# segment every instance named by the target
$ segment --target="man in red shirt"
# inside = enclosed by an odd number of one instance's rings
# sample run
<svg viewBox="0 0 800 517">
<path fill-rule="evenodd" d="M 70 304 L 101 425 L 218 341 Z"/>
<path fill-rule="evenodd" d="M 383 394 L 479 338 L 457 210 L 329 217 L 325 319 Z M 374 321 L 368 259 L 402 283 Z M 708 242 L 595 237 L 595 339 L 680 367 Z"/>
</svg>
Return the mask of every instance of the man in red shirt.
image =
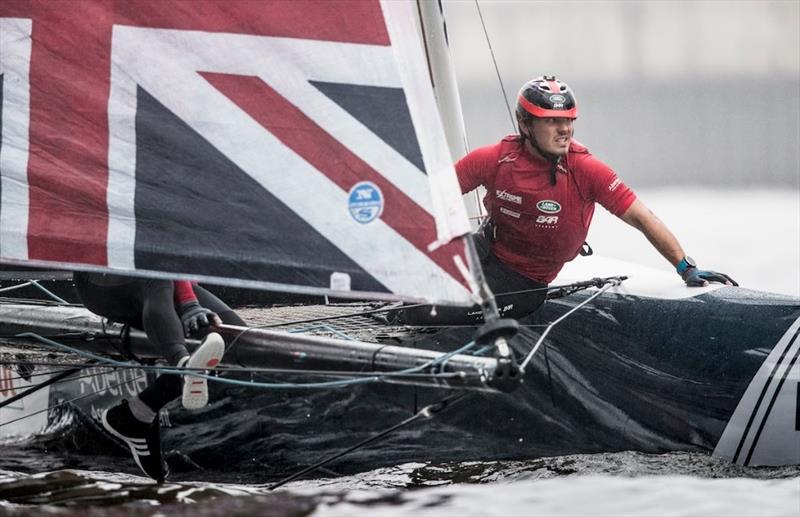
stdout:
<svg viewBox="0 0 800 517">
<path fill-rule="evenodd" d="M 674 267 L 688 286 L 704 286 L 711 282 L 739 285 L 726 274 L 699 269 L 664 223 L 653 214 L 620 179 L 611 168 L 589 153 L 588 149 L 573 139 L 574 121 L 577 117 L 577 104 L 570 87 L 553 76 L 542 76 L 527 82 L 518 93 L 516 114 L 520 134 L 506 137 L 498 143 L 474 150 L 457 162 L 455 166 L 462 192 L 466 193 L 482 185 L 487 191 L 483 201 L 490 218 L 484 236 L 489 242 L 478 242 L 485 277 L 495 294 L 502 316 L 517 318 L 531 313 L 544 302 L 547 284 L 555 278 L 566 262 L 576 258 L 584 245 L 596 202 L 642 232 L 651 243 Z M 400 310 L 398 321 L 415 324 L 478 322 L 481 312 L 473 310 L 466 320 L 453 309 L 439 310 L 432 316 L 428 307 Z M 506 296 L 502 293 L 524 291 Z"/>
</svg>

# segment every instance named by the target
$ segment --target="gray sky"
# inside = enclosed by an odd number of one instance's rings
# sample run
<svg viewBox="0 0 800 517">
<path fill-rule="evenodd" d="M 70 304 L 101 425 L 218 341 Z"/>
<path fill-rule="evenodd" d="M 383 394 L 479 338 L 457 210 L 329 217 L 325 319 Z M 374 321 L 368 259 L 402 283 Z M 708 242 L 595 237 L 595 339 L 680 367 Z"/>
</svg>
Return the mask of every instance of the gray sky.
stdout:
<svg viewBox="0 0 800 517">
<path fill-rule="evenodd" d="M 699 184 L 730 186 L 757 185 L 800 188 L 800 3 L 796 0 L 774 1 L 595 1 L 481 0 L 479 4 L 507 95 L 512 99 L 524 81 L 544 73 L 555 74 L 569 83 L 578 97 L 580 114 L 575 136 L 635 186 Z M 470 146 L 486 145 L 511 132 L 511 124 L 474 0 L 444 0 L 452 51 L 457 73 Z"/>
</svg>

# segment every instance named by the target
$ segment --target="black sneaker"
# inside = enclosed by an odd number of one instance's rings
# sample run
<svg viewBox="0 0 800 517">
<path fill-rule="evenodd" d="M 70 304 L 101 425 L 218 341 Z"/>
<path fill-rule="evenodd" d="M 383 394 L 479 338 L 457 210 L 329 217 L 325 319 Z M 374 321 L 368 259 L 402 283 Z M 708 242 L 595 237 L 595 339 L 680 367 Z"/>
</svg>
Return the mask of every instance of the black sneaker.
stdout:
<svg viewBox="0 0 800 517">
<path fill-rule="evenodd" d="M 159 422 L 157 417 L 151 424 L 143 423 L 135 418 L 129 408 L 127 400 L 123 400 L 122 403 L 102 412 L 102 424 L 107 431 L 124 442 L 129 448 L 137 465 L 145 474 L 159 483 L 163 483 L 167 473 L 167 468 L 161 457 Z"/>
</svg>

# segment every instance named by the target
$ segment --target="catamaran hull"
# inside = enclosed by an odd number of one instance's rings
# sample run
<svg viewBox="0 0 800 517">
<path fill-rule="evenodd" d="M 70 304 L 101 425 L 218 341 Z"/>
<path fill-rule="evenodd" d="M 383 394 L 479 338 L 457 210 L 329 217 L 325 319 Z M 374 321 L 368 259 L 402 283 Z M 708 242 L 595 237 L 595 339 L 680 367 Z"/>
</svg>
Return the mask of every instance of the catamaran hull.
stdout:
<svg viewBox="0 0 800 517">
<path fill-rule="evenodd" d="M 417 435 L 415 443 L 397 453 L 397 460 L 430 460 L 515 458 L 625 450 L 652 452 L 683 451 L 706 451 L 743 465 L 800 464 L 800 415 L 798 405 L 800 338 L 800 300 L 742 289 L 720 288 L 686 298 L 667 299 L 620 292 L 605 293 L 550 332 L 544 346 L 527 368 L 525 382 L 514 394 L 482 393 L 467 406 L 442 415 L 430 432 Z M 442 398 L 441 390 L 395 386 L 364 386 L 345 390 L 306 391 L 296 394 L 245 391 L 249 403 L 272 407 L 276 399 L 303 401 L 303 412 L 328 414 L 328 408 L 346 396 L 370 405 L 370 421 L 377 429 L 398 420 L 398 407 L 409 411 L 412 397 L 418 406 Z M 97 374 L 53 386 L 0 411 L 3 422 L 92 392 L 99 395 L 76 400 L 72 406 L 95 418 L 102 409 L 142 389 L 147 384 L 145 371 L 122 370 L 112 373 L 96 370 Z M 513 345 L 522 353 L 534 344 L 544 328 L 536 326 L 553 320 L 589 295 L 581 294 L 550 301 L 535 317 L 525 322 Z M 404 336 L 420 348 L 451 350 L 470 340 L 475 329 L 463 327 L 425 334 L 410 331 Z M 326 431 L 328 423 L 321 421 L 297 428 L 291 435 L 264 436 L 272 450 L 285 446 L 295 451 L 307 441 L 313 450 L 315 436 Z M 14 426 L 0 427 L 2 434 L 28 434 L 49 429 L 45 411 Z M 7 380 L 0 384 L 0 401 L 32 384 L 7 366 L 0 369 Z M 219 397 L 226 393 L 239 388 L 220 388 Z M 279 405 L 269 411 L 291 411 Z M 50 426 L 59 414 L 51 411 Z"/>
<path fill-rule="evenodd" d="M 589 311 L 578 312 L 564 326 L 553 330 L 548 347 L 551 384 L 541 388 L 552 389 L 554 403 L 569 408 L 567 421 L 575 428 L 591 429 L 596 441 L 598 434 L 611 444 L 640 450 L 663 451 L 692 445 L 743 465 L 800 464 L 800 421 L 798 405 L 800 304 L 798 300 L 740 289 L 724 288 L 688 299 L 672 300 L 614 295 L 599 298 Z M 581 297 L 550 304 L 537 318 L 547 320 Z M 538 379 L 548 377 L 543 354 L 537 364 Z"/>
</svg>

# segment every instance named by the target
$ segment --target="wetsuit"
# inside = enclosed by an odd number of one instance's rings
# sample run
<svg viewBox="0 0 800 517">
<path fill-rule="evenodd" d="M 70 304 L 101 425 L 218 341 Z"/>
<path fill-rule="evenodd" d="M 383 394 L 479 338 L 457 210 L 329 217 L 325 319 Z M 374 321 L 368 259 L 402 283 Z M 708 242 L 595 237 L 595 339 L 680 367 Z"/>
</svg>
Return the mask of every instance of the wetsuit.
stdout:
<svg viewBox="0 0 800 517">
<path fill-rule="evenodd" d="M 73 277 L 77 292 L 84 305 L 92 312 L 116 322 L 126 324 L 146 332 L 149 340 L 161 350 L 164 358 L 174 367 L 182 358 L 189 355 L 185 345 L 184 329 L 177 310 L 182 304 L 196 300 L 204 307 L 216 313 L 224 323 L 245 326 L 244 322 L 233 310 L 211 293 L 199 286 L 186 281 L 174 281 L 138 278 L 96 273 L 76 272 Z M 180 395 L 182 387 L 180 375 L 161 375 L 138 396 L 155 412 Z"/>
<path fill-rule="evenodd" d="M 589 153 L 587 148 L 573 140 L 567 155 L 561 159 L 557 168 L 555 186 L 550 182 L 552 163 L 529 153 L 518 135 L 512 135 L 495 144 L 474 150 L 455 164 L 461 191 L 465 193 L 483 185 L 487 191 L 483 201 L 492 222 L 493 229 L 489 245 L 479 241 L 479 248 L 484 247 L 481 261 L 488 284 L 495 295 L 502 316 L 516 318 L 532 313 L 545 301 L 545 290 L 509 295 L 503 293 L 547 287 L 566 263 L 577 256 L 586 239 L 596 201 L 617 216 L 623 215 L 636 199 L 634 192 L 623 183 L 612 169 Z M 402 310 L 396 319 L 397 323 L 424 324 L 460 324 L 481 322 L 480 309 L 476 306 L 468 310 L 452 308 L 437 308 L 437 315 L 432 317 L 430 307 Z"/>
</svg>

